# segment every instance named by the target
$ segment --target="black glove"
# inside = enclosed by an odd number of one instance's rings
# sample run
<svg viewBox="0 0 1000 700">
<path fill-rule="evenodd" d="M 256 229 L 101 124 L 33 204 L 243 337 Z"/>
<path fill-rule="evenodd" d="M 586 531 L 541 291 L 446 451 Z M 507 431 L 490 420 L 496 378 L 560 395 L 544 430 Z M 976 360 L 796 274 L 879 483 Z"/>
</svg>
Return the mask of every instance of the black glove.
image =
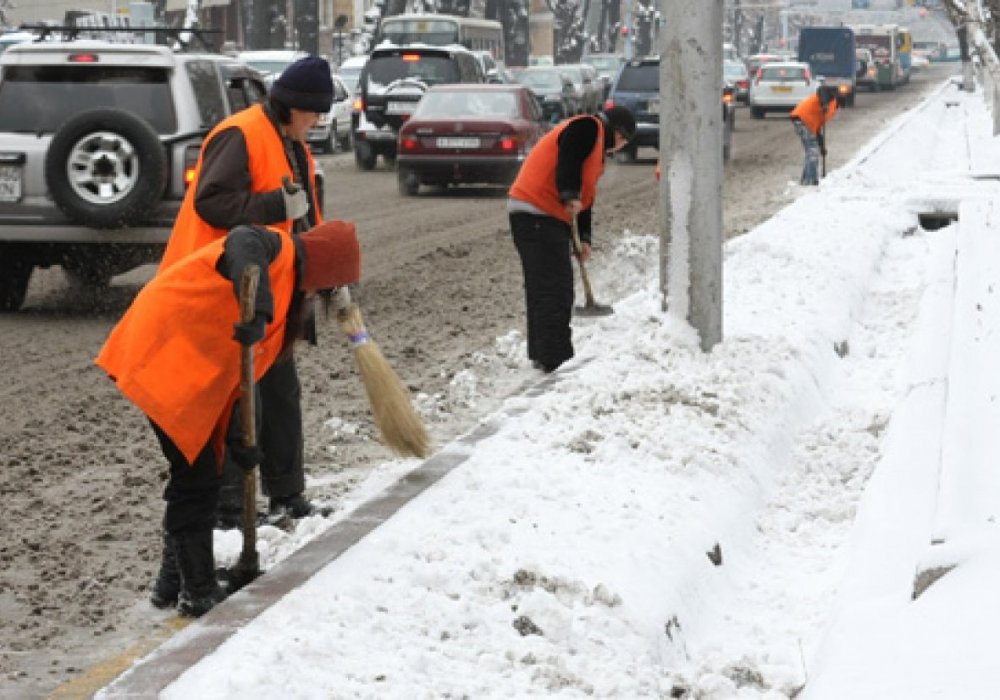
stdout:
<svg viewBox="0 0 1000 700">
<path fill-rule="evenodd" d="M 267 321 L 263 315 L 259 314 L 255 316 L 254 320 L 248 323 L 238 323 L 234 324 L 234 328 L 233 339 L 245 346 L 250 346 L 255 344 L 264 338 Z"/>
<path fill-rule="evenodd" d="M 250 471 L 260 463 L 263 458 L 263 454 L 260 448 L 256 446 L 250 447 L 245 446 L 241 442 L 231 442 L 229 445 L 229 450 L 232 461 L 246 471 Z"/>
</svg>

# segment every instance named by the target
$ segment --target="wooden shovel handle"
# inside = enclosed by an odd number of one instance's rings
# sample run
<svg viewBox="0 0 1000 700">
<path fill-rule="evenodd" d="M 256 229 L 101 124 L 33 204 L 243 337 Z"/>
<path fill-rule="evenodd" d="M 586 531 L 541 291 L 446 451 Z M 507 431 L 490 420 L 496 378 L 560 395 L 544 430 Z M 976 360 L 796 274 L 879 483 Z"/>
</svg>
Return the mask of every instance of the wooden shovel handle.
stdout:
<svg viewBox="0 0 1000 700">
<path fill-rule="evenodd" d="M 253 346 L 241 346 L 240 388 L 240 418 L 242 437 L 244 446 L 252 448 L 257 442 L 254 398 L 254 373 Z M 257 562 L 256 540 L 256 469 L 251 469 L 244 474 L 243 505 L 243 545 L 240 557 L 240 562 L 251 563 Z M 240 282 L 240 323 L 252 323 L 255 316 L 255 306 L 260 270 L 257 265 L 249 265 L 244 269 Z"/>
<path fill-rule="evenodd" d="M 576 217 L 572 218 L 571 227 L 573 246 L 580 272 L 581 280 L 585 296 L 585 306 L 591 307 L 596 305 L 586 269 L 585 265 L 581 257 L 582 251 L 582 245 L 577 226 Z"/>
</svg>

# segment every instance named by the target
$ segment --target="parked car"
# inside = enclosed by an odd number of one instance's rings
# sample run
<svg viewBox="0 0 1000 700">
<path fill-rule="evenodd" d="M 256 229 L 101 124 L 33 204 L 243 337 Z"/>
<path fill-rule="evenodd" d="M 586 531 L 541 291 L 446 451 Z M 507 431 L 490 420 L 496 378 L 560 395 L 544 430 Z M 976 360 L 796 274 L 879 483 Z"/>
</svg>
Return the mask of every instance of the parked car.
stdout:
<svg viewBox="0 0 1000 700">
<path fill-rule="evenodd" d="M 356 91 L 361 72 L 368 60 L 368 55 L 354 56 L 345 59 L 337 69 L 336 74 L 342 79 L 349 94 L 353 97 Z"/>
<path fill-rule="evenodd" d="M 333 100 L 331 108 L 327 114 L 321 116 L 314 127 L 308 131 L 307 139 L 311 146 L 318 147 L 325 153 L 333 153 L 339 143 L 342 150 L 347 150 L 351 147 L 352 115 L 352 101 L 351 96 L 342 79 L 337 75 L 331 75 L 333 86 Z"/>
<path fill-rule="evenodd" d="M 400 194 L 416 195 L 421 184 L 441 186 L 464 183 L 488 183 L 508 185 L 514 180 L 527 154 L 548 129 L 548 122 L 530 90 L 521 84 L 486 84 L 482 85 L 442 85 L 429 88 L 410 118 L 401 128 L 399 137 L 398 176 Z"/>
<path fill-rule="evenodd" d="M 285 68 L 292 63 L 308 55 L 302 51 L 284 50 L 255 50 L 240 52 L 236 55 L 236 59 L 260 72 L 269 88 Z"/>
<path fill-rule="evenodd" d="M 0 54 L 0 311 L 14 311 L 21 307 L 33 268 L 60 265 L 76 281 L 96 288 L 107 284 L 112 276 L 160 259 L 199 153 L 202 137 L 220 120 L 265 98 L 267 90 L 259 73 L 226 55 L 205 53 L 174 52 L 165 46 L 83 40 L 16 44 Z"/>
<path fill-rule="evenodd" d="M 539 101 L 547 120 L 555 122 L 579 113 L 580 109 L 577 99 L 576 92 L 571 79 L 564 72 L 553 66 L 532 66 L 515 72 L 515 79 L 521 84 L 529 88 Z"/>
<path fill-rule="evenodd" d="M 354 139 L 355 160 L 358 167 L 365 170 L 374 168 L 378 155 L 393 163 L 397 154 L 398 131 L 414 110 L 428 88 L 437 84 L 460 83 L 483 83 L 485 79 L 479 63 L 471 51 L 460 46 L 439 47 L 421 44 L 408 46 L 385 45 L 374 50 L 361 73 L 355 104 L 357 112 Z"/>
<path fill-rule="evenodd" d="M 624 57 L 618 54 L 610 53 L 593 53 L 583 56 L 582 62 L 592 65 L 595 69 L 602 84 L 602 101 L 606 99 L 616 76 L 621 66 L 625 61 Z"/>
<path fill-rule="evenodd" d="M 750 87 L 750 104 L 751 116 L 758 119 L 764 117 L 768 111 L 790 111 L 803 99 L 814 93 L 819 84 L 813 78 L 808 64 L 794 61 L 767 63 L 760 68 Z"/>
<path fill-rule="evenodd" d="M 660 106 L 659 57 L 635 58 L 622 66 L 604 106 L 608 108 L 618 105 L 628 108 L 636 119 L 637 129 L 635 138 L 617 154 L 619 160 L 630 163 L 636 159 L 639 146 L 659 148 L 660 127 L 659 122 Z M 731 136 L 735 121 L 735 108 L 732 88 L 723 84 L 720 99 L 722 110 L 723 142 L 723 159 L 728 160 L 731 148 Z"/>
<path fill-rule="evenodd" d="M 734 89 L 734 97 L 737 102 L 745 104 L 749 104 L 749 86 L 750 80 L 749 73 L 746 66 L 742 61 L 736 60 L 725 60 L 723 63 L 723 77 L 725 82 L 731 84 Z"/>
</svg>

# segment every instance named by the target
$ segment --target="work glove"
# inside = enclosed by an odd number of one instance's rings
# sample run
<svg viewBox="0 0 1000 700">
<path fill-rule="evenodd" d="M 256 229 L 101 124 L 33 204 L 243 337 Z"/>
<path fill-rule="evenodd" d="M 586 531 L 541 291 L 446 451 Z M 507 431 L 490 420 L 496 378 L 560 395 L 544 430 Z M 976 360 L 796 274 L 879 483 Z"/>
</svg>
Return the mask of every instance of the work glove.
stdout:
<svg viewBox="0 0 1000 700">
<path fill-rule="evenodd" d="M 234 324 L 233 339 L 245 346 L 252 346 L 264 338 L 267 322 L 266 317 L 258 313 L 253 320 L 247 323 L 238 323 Z"/>
<path fill-rule="evenodd" d="M 285 187 L 281 188 L 284 205 L 286 219 L 293 220 L 297 220 L 305 217 L 309 209 L 309 201 L 305 190 L 300 188 L 293 192 L 289 192 Z"/>
<path fill-rule="evenodd" d="M 241 441 L 229 443 L 230 458 L 239 466 L 247 472 L 253 469 L 263 460 L 263 454 L 260 448 L 255 445 L 251 447 L 243 445 Z"/>
</svg>

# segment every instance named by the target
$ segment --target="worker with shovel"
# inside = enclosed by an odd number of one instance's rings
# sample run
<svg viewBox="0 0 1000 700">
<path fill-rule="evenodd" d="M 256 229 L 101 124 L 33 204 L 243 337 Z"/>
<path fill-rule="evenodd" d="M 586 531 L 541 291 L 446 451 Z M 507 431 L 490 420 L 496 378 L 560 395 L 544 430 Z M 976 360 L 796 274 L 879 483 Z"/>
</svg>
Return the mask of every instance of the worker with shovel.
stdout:
<svg viewBox="0 0 1000 700">
<path fill-rule="evenodd" d="M 820 85 L 815 92 L 801 101 L 790 114 L 794 127 L 803 144 L 804 152 L 804 163 L 800 181 L 801 185 L 819 185 L 818 167 L 820 158 L 823 158 L 823 172 L 825 176 L 826 145 L 825 140 L 825 126 L 833 117 L 837 110 L 837 87 L 828 85 Z"/>
<path fill-rule="evenodd" d="M 583 115 L 563 121 L 544 136 L 530 152 L 510 190 L 507 208 L 513 240 L 522 263 L 527 314 L 527 355 L 535 367 L 549 373 L 574 356 L 570 324 L 574 301 L 572 255 L 578 258 L 588 302 L 583 312 L 602 313 L 611 309 L 594 304 L 584 266 L 591 253 L 591 223 L 597 183 L 603 172 L 605 154 L 623 148 L 635 136 L 636 124 L 630 110 L 620 106 L 613 106 L 595 115 Z"/>
<path fill-rule="evenodd" d="M 321 222 L 315 163 L 306 143 L 308 131 L 331 107 L 334 91 L 328 62 L 318 56 L 307 56 L 287 66 L 272 86 L 267 102 L 240 111 L 216 125 L 205 139 L 190 184 L 159 266 L 160 275 L 179 259 L 241 225 L 266 225 L 297 235 Z M 301 386 L 294 356 L 290 354 L 274 365 L 260 383 L 262 418 L 260 441 L 263 457 L 260 467 L 262 489 L 269 497 L 269 515 L 279 517 L 302 518 L 315 512 L 312 503 L 305 497 L 304 452 L 301 411 Z M 220 497 L 218 527 L 231 528 L 240 525 L 243 501 L 242 475 L 232 459 L 226 461 Z M 311 324 L 307 324 L 307 337 L 312 340 Z"/>
<path fill-rule="evenodd" d="M 169 465 L 169 479 L 164 494 L 166 504 L 163 526 L 167 544 L 152 596 L 163 608 L 175 603 L 180 614 L 198 617 L 226 597 L 216 577 L 213 538 L 221 469 L 227 439 L 240 466 L 252 470 L 261 457 L 255 445 L 244 445 L 232 427 L 241 389 L 242 347 L 253 346 L 253 377 L 257 381 L 290 352 L 314 293 L 355 283 L 360 279 L 360 249 L 353 223 L 332 220 L 295 237 L 274 228 L 241 226 L 172 265 L 145 285 L 114 329 L 96 359 L 127 398 L 148 416 Z M 252 320 L 242 321 L 239 298 L 243 272 L 254 265 L 261 270 L 252 300 Z"/>
</svg>

